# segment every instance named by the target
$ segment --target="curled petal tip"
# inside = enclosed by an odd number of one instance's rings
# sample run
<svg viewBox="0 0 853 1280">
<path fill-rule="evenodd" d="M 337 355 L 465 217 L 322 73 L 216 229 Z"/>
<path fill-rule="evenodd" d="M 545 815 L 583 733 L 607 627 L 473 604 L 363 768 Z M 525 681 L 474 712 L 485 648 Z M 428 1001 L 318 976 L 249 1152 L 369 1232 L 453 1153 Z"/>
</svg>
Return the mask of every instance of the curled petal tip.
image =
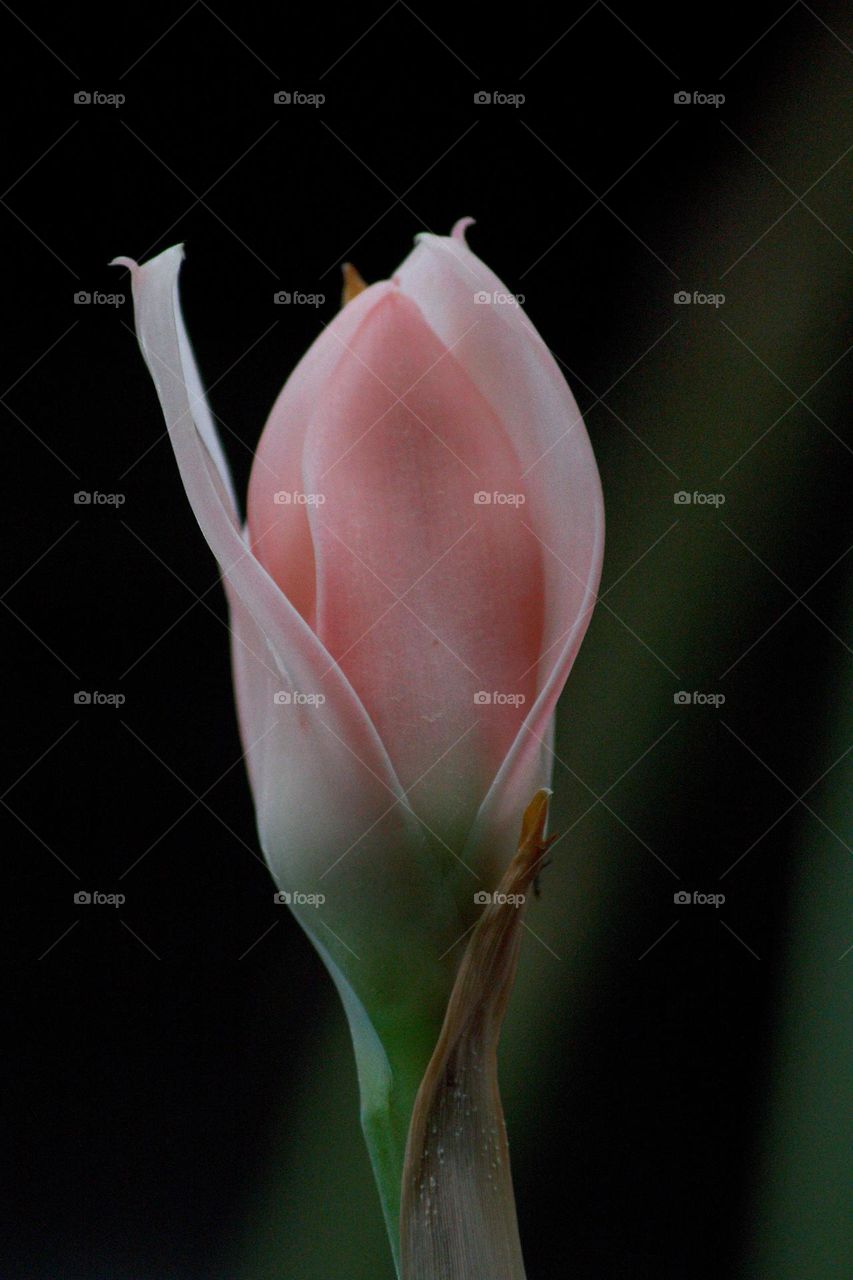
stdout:
<svg viewBox="0 0 853 1280">
<path fill-rule="evenodd" d="M 181 240 L 176 244 L 171 244 L 160 253 L 144 262 L 138 262 L 132 257 L 119 256 L 110 261 L 108 266 L 127 266 L 135 278 L 137 271 L 142 271 L 156 262 L 162 264 L 166 261 L 171 261 L 176 254 L 178 262 L 182 262 L 187 255 Z"/>
<path fill-rule="evenodd" d="M 463 217 L 456 222 L 453 227 L 451 233 L 451 237 L 465 243 L 465 234 L 468 228 L 476 223 L 475 219 L 471 217 Z"/>
<path fill-rule="evenodd" d="M 164 261 L 172 255 L 177 254 L 178 261 L 182 262 L 185 256 L 185 247 L 183 242 L 178 242 L 154 257 L 141 264 L 131 257 L 125 256 L 118 256 L 111 260 L 108 265 L 124 266 L 130 269 L 134 274 L 154 263 Z"/>
</svg>

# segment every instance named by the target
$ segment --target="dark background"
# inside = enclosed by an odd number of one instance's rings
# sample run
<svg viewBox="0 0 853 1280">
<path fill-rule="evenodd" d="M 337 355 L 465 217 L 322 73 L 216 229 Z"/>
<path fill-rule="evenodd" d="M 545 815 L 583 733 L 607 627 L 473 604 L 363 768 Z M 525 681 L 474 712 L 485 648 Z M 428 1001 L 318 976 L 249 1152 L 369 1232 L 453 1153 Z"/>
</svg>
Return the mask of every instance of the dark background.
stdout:
<svg viewBox="0 0 853 1280">
<path fill-rule="evenodd" d="M 843 1228 L 844 1021 L 849 992 L 849 520 L 852 451 L 844 415 L 851 35 L 840 6 L 819 3 L 657 11 L 594 3 L 499 17 L 493 8 L 446 14 L 415 7 L 222 7 L 199 0 L 185 11 L 128 3 L 100 18 L 43 4 L 0 12 L 10 66 L 3 81 L 5 515 L 4 606 L 7 1046 L 2 1095 L 7 1135 L 0 1276 L 33 1280 L 388 1280 L 392 1272 L 357 1118 L 355 1076 L 343 1017 L 323 968 L 293 920 L 276 907 L 257 847 L 231 698 L 224 595 L 178 478 L 152 385 L 133 338 L 131 305 L 75 304 L 76 292 L 130 294 L 127 273 L 105 265 L 117 253 L 141 258 L 185 240 L 184 310 L 241 494 L 264 418 L 287 373 L 337 307 L 340 262 L 351 258 L 370 281 L 390 274 L 422 228 L 445 233 L 462 214 L 478 218 L 469 243 L 526 302 L 530 317 L 568 372 L 600 463 L 610 529 L 600 605 L 561 705 L 554 828 L 569 831 L 532 913 L 520 978 L 504 1040 L 504 1092 L 529 1277 L 829 1279 L 850 1273 Z M 75 906 L 79 888 L 125 893 L 121 909 Z M 727 895 L 722 908 L 674 905 L 678 888 Z M 273 305 L 276 290 L 325 294 L 322 307 Z M 78 689 L 123 694 L 123 706 L 74 705 Z M 722 306 L 673 304 L 678 289 L 726 295 Z M 674 704 L 679 689 L 725 695 L 720 707 Z M 724 494 L 724 506 L 675 505 L 680 490 Z M 325 94 L 322 106 L 273 104 L 279 90 Z M 481 90 L 526 95 L 523 106 L 474 104 Z M 722 106 L 673 103 L 679 90 L 726 95 Z M 123 495 L 123 505 L 74 505 L 79 490 Z M 127 97 L 120 107 L 73 100 L 94 90 Z"/>
</svg>

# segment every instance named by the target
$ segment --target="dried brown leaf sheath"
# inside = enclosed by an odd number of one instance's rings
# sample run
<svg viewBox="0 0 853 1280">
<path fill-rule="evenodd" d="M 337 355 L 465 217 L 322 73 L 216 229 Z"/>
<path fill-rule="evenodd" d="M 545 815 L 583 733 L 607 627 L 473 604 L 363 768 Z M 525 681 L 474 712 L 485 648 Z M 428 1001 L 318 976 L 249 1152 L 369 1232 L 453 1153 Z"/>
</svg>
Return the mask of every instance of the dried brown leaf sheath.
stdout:
<svg viewBox="0 0 853 1280">
<path fill-rule="evenodd" d="M 417 1094 L 406 1146 L 401 1205 L 401 1280 L 524 1280 L 524 1269 L 515 1210 L 504 1121 L 497 1079 L 497 1049 L 502 1022 L 514 980 L 519 952 L 523 903 L 517 897 L 526 894 L 549 842 L 543 838 L 550 792 L 540 789 L 524 813 L 518 851 L 474 929 L 456 977 L 439 1040 Z"/>
</svg>

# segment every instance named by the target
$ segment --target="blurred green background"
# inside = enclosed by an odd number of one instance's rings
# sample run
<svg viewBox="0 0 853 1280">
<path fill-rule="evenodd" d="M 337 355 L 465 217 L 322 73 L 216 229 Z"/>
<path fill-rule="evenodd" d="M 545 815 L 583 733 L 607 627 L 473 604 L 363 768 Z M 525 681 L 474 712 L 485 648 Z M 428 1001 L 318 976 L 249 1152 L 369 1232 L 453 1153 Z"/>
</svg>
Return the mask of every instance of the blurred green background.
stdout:
<svg viewBox="0 0 853 1280">
<path fill-rule="evenodd" d="M 241 493 L 263 420 L 285 375 L 335 310 L 339 262 L 351 257 L 369 280 L 385 276 L 419 231 L 477 215 L 469 243 L 516 291 L 573 385 L 599 461 L 609 524 L 601 599 L 560 705 L 551 829 L 564 833 L 533 904 L 502 1046 L 501 1072 L 521 1230 L 530 1280 L 839 1280 L 850 1275 L 851 927 L 850 431 L 847 401 L 851 36 L 841 5 L 621 12 L 601 2 L 552 13 L 430 16 L 404 4 L 352 12 L 193 8 L 180 17 L 131 2 L 115 27 L 36 4 L 24 25 L 6 13 L 18 76 L 7 84 L 9 215 L 9 422 L 17 483 L 8 503 L 9 663 L 9 842 L 26 941 L 8 945 L 9 1009 L 22 1018 L 8 1062 L 9 1181 L 1 1274 L 36 1280 L 393 1280 L 390 1256 L 358 1120 L 356 1077 L 344 1017 L 323 966 L 293 921 L 275 908 L 256 840 L 231 700 L 224 602 L 210 555 L 183 496 L 126 310 L 73 307 L 76 288 L 118 288 L 106 260 L 188 240 L 185 311 Z M 92 918 L 72 931 L 71 880 L 51 850 L 84 882 L 113 888 L 128 864 L 126 929 Z M 66 740 L 74 687 L 125 689 L 124 720 L 86 717 Z M 92 510 L 65 536 L 75 487 L 126 492 L 121 524 Z M 72 90 L 123 85 L 122 111 L 72 113 Z M 325 109 L 272 113 L 273 89 L 324 90 Z M 320 316 L 271 306 L 276 288 L 327 292 Z M 527 95 L 521 111 L 474 108 L 480 88 Z M 726 895 L 720 907 L 676 904 L 679 891 Z M 725 94 L 722 106 L 675 103 L 677 91 Z M 725 296 L 721 305 L 675 303 L 679 290 Z M 674 502 L 677 492 L 722 495 L 722 504 Z"/>
</svg>

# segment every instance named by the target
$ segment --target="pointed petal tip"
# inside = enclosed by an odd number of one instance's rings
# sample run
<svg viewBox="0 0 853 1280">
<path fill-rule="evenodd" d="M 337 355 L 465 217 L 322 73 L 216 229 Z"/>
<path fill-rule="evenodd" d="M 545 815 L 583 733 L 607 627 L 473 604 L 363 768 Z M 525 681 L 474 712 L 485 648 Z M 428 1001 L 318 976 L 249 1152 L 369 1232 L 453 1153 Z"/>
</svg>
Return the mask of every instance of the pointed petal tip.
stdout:
<svg viewBox="0 0 853 1280">
<path fill-rule="evenodd" d="M 343 282 L 342 291 L 342 307 L 367 288 L 367 284 L 356 267 L 351 262 L 343 262 L 342 267 Z"/>
<path fill-rule="evenodd" d="M 133 272 L 139 269 L 139 264 L 132 258 L 125 256 L 117 256 L 108 262 L 108 266 L 125 266 Z"/>
<path fill-rule="evenodd" d="M 468 228 L 476 224 L 476 219 L 467 216 L 457 220 L 451 231 L 451 237 L 466 244 L 465 236 Z"/>
</svg>

